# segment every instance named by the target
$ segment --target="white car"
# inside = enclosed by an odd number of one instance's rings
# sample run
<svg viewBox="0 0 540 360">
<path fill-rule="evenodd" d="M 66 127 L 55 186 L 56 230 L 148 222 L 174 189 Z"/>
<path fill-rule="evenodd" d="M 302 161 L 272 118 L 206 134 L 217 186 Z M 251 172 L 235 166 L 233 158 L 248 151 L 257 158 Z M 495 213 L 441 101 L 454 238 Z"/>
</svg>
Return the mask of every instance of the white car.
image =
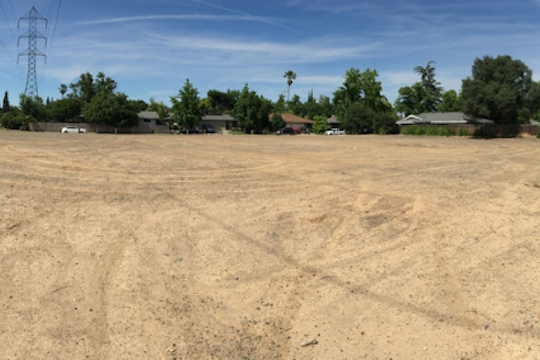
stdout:
<svg viewBox="0 0 540 360">
<path fill-rule="evenodd" d="M 66 126 L 61 129 L 61 133 L 81 133 L 85 134 L 87 133 L 87 129 L 78 127 L 76 126 Z"/>
<path fill-rule="evenodd" d="M 345 135 L 345 131 L 341 130 L 338 128 L 334 128 L 330 130 L 329 130 L 324 133 L 326 135 Z"/>
</svg>

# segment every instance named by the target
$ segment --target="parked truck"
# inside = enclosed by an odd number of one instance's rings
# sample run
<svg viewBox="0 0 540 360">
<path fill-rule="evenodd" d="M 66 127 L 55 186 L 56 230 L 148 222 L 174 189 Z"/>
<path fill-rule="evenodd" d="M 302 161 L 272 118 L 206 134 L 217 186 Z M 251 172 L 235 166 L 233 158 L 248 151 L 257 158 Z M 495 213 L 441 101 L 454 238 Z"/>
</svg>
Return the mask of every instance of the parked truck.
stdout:
<svg viewBox="0 0 540 360">
<path fill-rule="evenodd" d="M 345 135 L 345 131 L 341 130 L 338 128 L 332 128 L 332 129 L 325 132 L 325 135 Z"/>
</svg>

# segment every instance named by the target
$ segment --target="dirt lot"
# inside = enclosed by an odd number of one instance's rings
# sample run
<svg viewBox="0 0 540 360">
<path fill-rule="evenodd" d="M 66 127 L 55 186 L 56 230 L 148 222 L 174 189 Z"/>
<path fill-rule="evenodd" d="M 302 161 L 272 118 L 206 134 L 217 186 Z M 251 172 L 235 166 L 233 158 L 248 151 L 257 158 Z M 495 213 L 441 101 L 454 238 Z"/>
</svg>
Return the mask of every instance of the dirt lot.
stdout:
<svg viewBox="0 0 540 360">
<path fill-rule="evenodd" d="M 137 136 L 9 132 L 0 130 L 0 359 L 521 359 L 540 358 L 540 188 L 529 186 L 540 181 L 540 141 L 531 139 L 489 140 L 438 138 L 359 136 L 335 137 L 309 136 L 184 136 L 162 135 Z M 301 346 L 314 339 L 318 343 Z"/>
</svg>

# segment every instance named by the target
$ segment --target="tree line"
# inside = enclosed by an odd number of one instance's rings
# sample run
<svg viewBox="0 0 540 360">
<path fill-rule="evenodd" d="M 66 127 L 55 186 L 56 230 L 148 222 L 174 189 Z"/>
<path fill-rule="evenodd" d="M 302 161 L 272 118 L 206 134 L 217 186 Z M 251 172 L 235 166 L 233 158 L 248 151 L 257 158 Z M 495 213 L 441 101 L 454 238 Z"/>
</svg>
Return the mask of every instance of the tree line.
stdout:
<svg viewBox="0 0 540 360">
<path fill-rule="evenodd" d="M 21 94 L 19 100 L 19 107 L 10 106 L 7 91 L 5 94 L 0 121 L 5 128 L 24 128 L 28 122 L 41 121 L 56 121 L 61 122 L 80 121 L 110 125 L 118 127 L 123 126 L 135 126 L 138 120 L 137 113 L 147 108 L 148 104 L 141 100 L 130 100 L 126 94 L 116 91 L 117 83 L 100 71 L 95 77 L 88 72 L 80 75 L 77 81 L 69 85 L 61 84 L 59 88 L 61 98 L 57 100 L 43 99 L 39 96 L 31 97 Z"/>
<path fill-rule="evenodd" d="M 343 128 L 355 133 L 375 132 L 386 133 L 391 131 L 399 115 L 419 114 L 425 112 L 440 112 L 461 111 L 470 116 L 494 120 L 498 124 L 507 123 L 511 124 L 524 123 L 533 118 L 540 119 L 540 83 L 532 81 L 532 71 L 522 62 L 506 55 L 494 57 L 488 56 L 475 59 L 470 76 L 462 80 L 462 88 L 459 93 L 454 90 L 445 91 L 436 79 L 435 61 L 429 61 L 426 66 L 417 66 L 413 70 L 419 77 L 419 81 L 399 89 L 398 96 L 392 105 L 382 93 L 382 86 L 376 70 L 368 69 L 361 71 L 353 67 L 345 72 L 343 84 L 329 97 L 321 94 L 317 99 L 311 90 L 304 103 L 297 93 L 290 97 L 290 88 L 298 76 L 290 69 L 284 75 L 288 87 L 286 100 L 282 93 L 275 102 L 250 89 L 247 83 L 242 90 L 208 90 L 206 98 L 201 98 L 194 84 L 187 80 L 176 96 L 170 97 L 171 106 L 151 99 L 149 103 L 142 100 L 130 100 L 126 94 L 117 91 L 117 83 L 100 71 L 95 77 L 88 72 L 80 75 L 77 81 L 69 85 L 61 84 L 59 88 L 61 99 L 53 100 L 20 95 L 19 107 L 10 106 L 7 91 L 2 105 L 0 121 L 4 127 L 17 128 L 31 121 L 79 121 L 107 124 L 114 126 L 132 126 L 137 124 L 137 113 L 144 110 L 155 111 L 159 117 L 158 123 L 164 123 L 172 112 L 172 121 L 183 127 L 195 127 L 204 114 L 229 114 L 238 121 L 238 126 L 245 129 L 266 128 L 276 130 L 285 125 L 280 114 L 289 113 L 313 120 L 313 132 L 324 132 L 327 128 L 327 119 L 334 114 Z"/>
<path fill-rule="evenodd" d="M 289 90 L 297 76 L 291 69 L 284 74 L 288 85 L 287 100 L 281 94 L 275 103 L 249 89 L 248 83 L 242 90 L 228 90 L 224 92 L 213 90 L 208 91 L 206 99 L 199 99 L 197 89 L 187 80 L 183 88 L 176 97 L 171 98 L 176 119 L 182 126 L 195 126 L 197 122 L 188 123 L 183 120 L 189 117 L 181 114 L 189 108 L 193 113 L 192 119 L 199 119 L 206 111 L 221 114 L 230 114 L 238 120 L 238 125 L 243 128 L 271 128 L 275 130 L 284 125 L 280 113 L 291 113 L 314 121 L 313 131 L 321 133 L 327 130 L 327 119 L 335 114 L 342 127 L 353 133 L 375 132 L 382 133 L 391 132 L 398 117 L 429 112 L 462 112 L 469 116 L 493 120 L 497 124 L 514 124 L 527 123 L 532 119 L 540 119 L 540 83 L 532 81 L 532 71 L 520 60 L 505 55 L 496 57 L 486 56 L 475 60 L 472 68 L 471 75 L 462 80 L 462 88 L 459 93 L 452 89 L 445 92 L 436 76 L 434 61 L 430 61 L 424 66 L 416 66 L 413 70 L 419 77 L 419 81 L 399 89 L 398 96 L 392 105 L 382 93 L 382 86 L 376 70 L 367 69 L 363 71 L 353 68 L 346 71 L 342 85 L 333 94 L 332 99 L 322 94 L 317 100 L 311 91 L 304 103 L 296 93 L 289 100 Z M 185 101 L 190 107 L 182 105 Z M 268 114 L 272 114 L 270 122 Z"/>
</svg>

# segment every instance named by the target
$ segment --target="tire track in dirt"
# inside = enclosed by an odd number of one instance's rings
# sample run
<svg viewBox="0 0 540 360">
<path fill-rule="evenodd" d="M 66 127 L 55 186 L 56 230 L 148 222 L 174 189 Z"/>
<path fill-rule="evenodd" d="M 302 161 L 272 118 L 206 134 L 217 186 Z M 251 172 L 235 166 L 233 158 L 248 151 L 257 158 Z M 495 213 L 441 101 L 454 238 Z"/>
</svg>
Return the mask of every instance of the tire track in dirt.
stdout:
<svg viewBox="0 0 540 360">
<path fill-rule="evenodd" d="M 531 180 L 535 173 L 517 167 L 519 174 L 501 182 L 486 165 L 479 172 L 459 170 L 458 166 L 425 172 L 404 172 L 403 182 L 383 175 L 388 169 L 376 168 L 376 160 L 365 165 L 361 143 L 344 138 L 327 146 L 345 143 L 344 156 L 325 154 L 323 147 L 316 161 L 302 156 L 289 162 L 286 154 L 267 154 L 284 150 L 286 144 L 297 151 L 302 150 L 291 141 L 283 141 L 278 150 L 268 141 L 265 160 L 280 159 L 283 165 L 259 170 L 261 180 L 249 173 L 254 142 L 248 141 L 228 153 L 233 157 L 248 158 L 235 178 L 248 180 L 235 188 L 205 182 L 207 193 L 195 183 L 176 184 L 168 181 L 182 173 L 170 168 L 178 154 L 159 154 L 167 146 L 145 147 L 141 158 L 119 154 L 109 157 L 119 174 L 112 176 L 106 194 L 84 202 L 85 206 L 107 208 L 111 213 L 94 217 L 102 219 L 106 240 L 91 241 L 92 229 L 81 217 L 90 215 L 73 210 L 78 202 L 76 180 L 91 180 L 87 173 L 65 183 L 74 188 L 57 205 L 61 222 L 73 221 L 91 234 L 73 241 L 97 246 L 96 253 L 107 255 L 98 263 L 81 246 L 65 252 L 79 255 L 72 262 L 87 258 L 88 275 L 80 281 L 94 279 L 79 287 L 90 300 L 94 313 L 81 317 L 82 326 L 100 332 L 86 354 L 108 357 L 161 358 L 172 360 L 171 350 L 175 342 L 179 358 L 268 358 L 278 355 L 288 358 L 340 358 L 339 347 L 346 349 L 341 358 L 354 358 L 352 348 L 358 357 L 396 356 L 385 337 L 401 331 L 399 351 L 415 356 L 412 350 L 430 330 L 441 339 L 424 354 L 437 358 L 445 353 L 488 357 L 498 350 L 484 350 L 490 344 L 499 349 L 504 344 L 495 340 L 499 337 L 514 347 L 507 358 L 518 353 L 518 347 L 533 340 L 534 331 L 517 326 L 526 320 L 531 322 L 537 305 L 523 301 L 503 320 L 477 301 L 469 296 L 487 280 L 497 286 L 507 285 L 513 274 L 522 286 L 529 284 L 526 274 L 518 274 L 519 267 L 510 268 L 504 282 L 496 282 L 488 266 L 521 257 L 534 273 L 534 261 L 529 258 L 538 251 L 531 242 L 534 212 L 529 207 L 527 215 L 516 215 L 526 208 L 526 200 L 518 201 L 519 185 L 512 186 L 512 181 Z M 474 214 L 485 215 L 489 224 L 507 214 L 523 227 L 487 237 L 485 241 L 501 241 L 501 234 L 524 235 L 523 245 L 485 263 L 471 256 L 483 250 L 473 247 L 472 238 L 490 232 Z M 34 333 L 57 337 L 56 347 L 68 349 L 75 358 L 85 354 L 68 340 L 76 340 L 84 331 L 62 341 L 62 333 L 47 328 L 39 331 Z M 64 287 L 76 278 L 69 275 L 49 291 L 50 296 L 69 300 L 70 288 Z M 395 156 L 394 152 L 385 150 L 390 141 L 373 137 L 381 149 L 378 158 Z M 316 337 L 320 344 L 310 348 L 299 348 L 307 333 Z M 20 184 L 29 184 L 32 167 L 25 168 L 17 179 Z M 103 170 L 96 170 L 93 189 L 104 187 Z M 132 164 L 143 163 L 154 156 L 156 161 L 146 169 L 134 170 Z M 492 160 L 504 170 L 512 168 L 510 158 Z M 70 311 L 57 311 L 73 327 Z M 45 181 L 44 190 L 56 180 L 39 178 L 30 184 Z M 124 328 L 140 320 L 139 333 Z M 208 170 L 202 167 L 192 172 L 193 179 Z M 534 199 L 535 189 L 525 187 L 525 195 Z M 423 156 L 414 166 L 431 165 Z M 27 348 L 28 359 L 42 353 Z M 478 297 L 492 295 L 494 291 L 477 291 Z M 491 319 L 499 321 L 484 331 L 484 325 Z M 459 150 L 457 142 L 444 142 L 452 149 Z M 471 179 L 464 192 L 461 177 Z M 93 296 L 93 284 L 104 285 Z M 477 265 L 469 276 L 466 264 Z M 484 182 L 493 182 L 493 189 L 484 189 Z M 494 299 L 508 306 L 507 300 L 499 296 Z M 201 156 L 185 165 L 193 168 Z M 66 177 L 79 171 L 66 168 Z M 183 260 L 176 263 L 175 247 Z M 467 221 L 472 221 L 478 228 L 467 228 Z M 42 223 L 35 226 L 51 235 Z M 311 144 L 323 145 L 322 139 L 315 139 Z M 89 273 L 99 268 L 95 278 Z M 518 296 L 530 299 L 524 291 Z M 122 250 L 121 239 L 128 241 Z"/>
<path fill-rule="evenodd" d="M 201 209 L 190 207 L 190 211 L 195 213 L 218 225 L 224 230 L 231 234 L 235 238 L 240 241 L 254 245 L 259 248 L 268 256 L 275 259 L 279 262 L 299 270 L 305 276 L 310 276 L 321 273 L 321 268 L 315 265 L 306 265 L 301 263 L 289 254 L 277 253 L 269 246 L 248 236 L 232 226 L 225 224 L 214 218 Z M 377 302 L 383 303 L 396 308 L 407 309 L 417 314 L 421 314 L 431 319 L 435 322 L 445 317 L 445 314 L 441 313 L 436 309 L 428 309 L 409 303 L 405 303 L 391 296 L 377 294 L 364 287 L 356 286 L 352 286 L 343 280 L 333 278 L 330 285 L 355 291 Z M 477 323 L 465 317 L 456 316 L 449 322 L 456 326 L 467 328 L 477 327 Z M 305 284 L 310 284 L 310 281 Z"/>
</svg>

